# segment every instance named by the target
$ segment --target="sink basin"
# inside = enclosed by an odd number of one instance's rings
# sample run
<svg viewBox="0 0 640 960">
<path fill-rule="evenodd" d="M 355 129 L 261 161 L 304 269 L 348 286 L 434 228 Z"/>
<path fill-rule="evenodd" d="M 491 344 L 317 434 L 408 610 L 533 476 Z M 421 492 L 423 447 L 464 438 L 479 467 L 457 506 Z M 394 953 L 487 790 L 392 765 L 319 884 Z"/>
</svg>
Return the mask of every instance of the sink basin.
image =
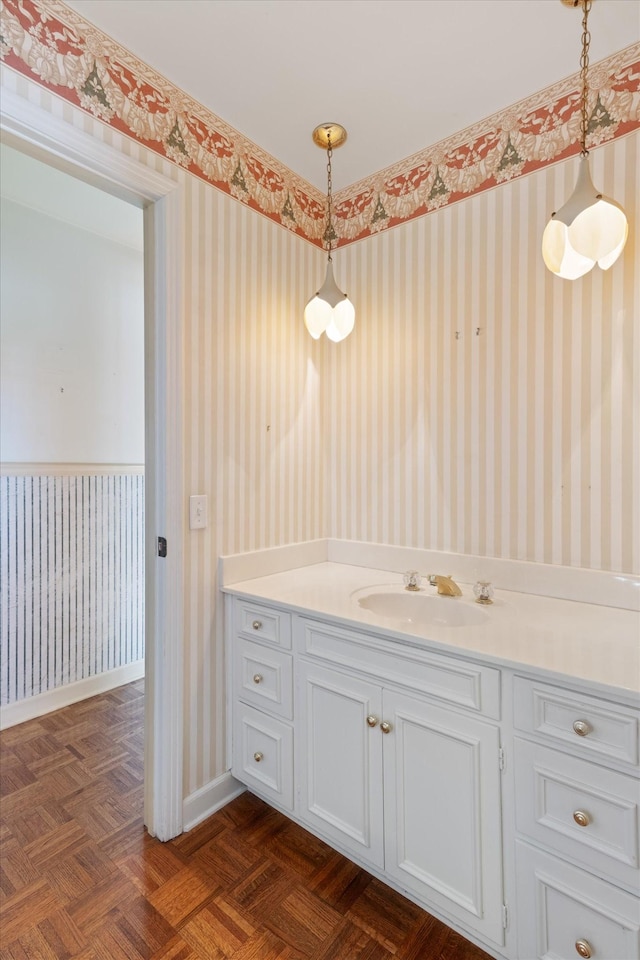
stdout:
<svg viewBox="0 0 640 960">
<path fill-rule="evenodd" d="M 430 595 L 422 592 L 413 593 L 408 591 L 369 589 L 355 592 L 354 597 L 360 607 L 386 619 L 407 624 L 455 627 L 479 625 L 487 621 L 487 613 L 455 598 Z"/>
</svg>

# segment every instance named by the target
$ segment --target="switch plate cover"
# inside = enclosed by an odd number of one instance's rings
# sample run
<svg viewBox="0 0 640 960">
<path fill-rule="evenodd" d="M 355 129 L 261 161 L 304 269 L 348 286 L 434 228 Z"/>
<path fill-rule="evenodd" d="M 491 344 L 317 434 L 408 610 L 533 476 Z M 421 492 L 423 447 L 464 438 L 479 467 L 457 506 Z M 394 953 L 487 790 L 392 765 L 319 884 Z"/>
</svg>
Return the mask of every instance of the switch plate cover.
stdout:
<svg viewBox="0 0 640 960">
<path fill-rule="evenodd" d="M 207 528 L 207 495 L 192 495 L 189 499 L 189 520 L 190 530 Z"/>
</svg>

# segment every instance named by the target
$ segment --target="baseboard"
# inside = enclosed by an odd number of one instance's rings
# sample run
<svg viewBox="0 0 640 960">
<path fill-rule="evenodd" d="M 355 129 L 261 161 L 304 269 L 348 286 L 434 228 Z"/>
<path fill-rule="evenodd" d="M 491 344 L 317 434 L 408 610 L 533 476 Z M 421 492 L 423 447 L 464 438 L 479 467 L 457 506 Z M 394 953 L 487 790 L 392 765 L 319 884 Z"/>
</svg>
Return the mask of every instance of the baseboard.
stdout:
<svg viewBox="0 0 640 960">
<path fill-rule="evenodd" d="M 190 794 L 183 802 L 183 828 L 185 832 L 191 829 L 210 816 L 240 794 L 246 790 L 245 786 L 235 779 L 230 772 L 226 773 Z"/>
<path fill-rule="evenodd" d="M 142 659 L 85 679 L 68 684 L 18 702 L 0 707 L 0 730 L 2 730 L 60 709 L 64 707 L 142 678 L 145 674 L 144 660 Z"/>
</svg>

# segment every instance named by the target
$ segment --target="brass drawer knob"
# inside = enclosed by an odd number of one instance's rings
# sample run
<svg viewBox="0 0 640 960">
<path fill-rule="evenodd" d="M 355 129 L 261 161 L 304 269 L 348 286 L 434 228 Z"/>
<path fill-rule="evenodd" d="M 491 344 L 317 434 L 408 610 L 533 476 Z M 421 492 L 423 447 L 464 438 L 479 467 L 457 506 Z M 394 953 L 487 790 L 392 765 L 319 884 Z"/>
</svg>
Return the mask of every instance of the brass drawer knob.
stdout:
<svg viewBox="0 0 640 960">
<path fill-rule="evenodd" d="M 578 939 L 575 944 L 575 948 L 578 954 L 583 958 L 587 960 L 592 957 L 592 949 L 588 941 L 582 939 Z"/>
<path fill-rule="evenodd" d="M 385 721 L 384 721 L 380 723 L 380 728 L 383 734 L 387 734 L 391 731 L 392 727 L 393 726 L 389 723 Z"/>
<path fill-rule="evenodd" d="M 258 620 L 254 620 L 252 623 L 252 626 L 254 630 L 260 630 L 262 627 L 262 622 Z"/>
<path fill-rule="evenodd" d="M 586 827 L 590 824 L 591 820 L 590 816 L 585 812 L 578 810 L 573 813 L 573 818 L 577 825 L 581 827 Z"/>
<path fill-rule="evenodd" d="M 372 715 L 368 715 L 366 719 L 366 722 L 369 727 L 374 728 L 378 723 L 378 718 Z"/>
<path fill-rule="evenodd" d="M 575 733 L 579 736 L 584 737 L 588 736 L 592 729 L 591 725 L 586 721 L 581 719 L 574 721 L 573 725 L 573 729 Z"/>
<path fill-rule="evenodd" d="M 263 755 L 261 752 L 258 752 L 254 753 L 254 758 L 255 762 L 261 762 L 263 759 Z"/>
<path fill-rule="evenodd" d="M 257 673 L 253 677 L 253 681 L 256 685 L 261 683 L 263 679 L 262 675 L 261 675 Z"/>
</svg>

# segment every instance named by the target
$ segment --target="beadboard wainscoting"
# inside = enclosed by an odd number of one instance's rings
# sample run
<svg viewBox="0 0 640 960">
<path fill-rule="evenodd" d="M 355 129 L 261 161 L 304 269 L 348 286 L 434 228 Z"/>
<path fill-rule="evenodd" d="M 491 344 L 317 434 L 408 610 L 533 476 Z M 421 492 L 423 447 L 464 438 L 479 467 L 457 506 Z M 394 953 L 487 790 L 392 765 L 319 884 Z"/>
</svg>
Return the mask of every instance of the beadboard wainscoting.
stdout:
<svg viewBox="0 0 640 960">
<path fill-rule="evenodd" d="M 73 473 L 61 474 L 58 468 L 39 467 L 30 474 L 0 476 L 2 609 L 1 626 L 1 698 L 4 726 L 11 723 L 11 707 L 36 697 L 46 713 L 42 695 L 81 683 L 85 697 L 105 687 L 104 675 L 114 670 L 114 683 L 130 677 L 131 671 L 121 669 L 131 665 L 140 676 L 144 652 L 144 468 L 126 467 L 124 473 L 104 472 L 94 466 L 76 467 Z M 102 677 L 94 692 L 88 679 Z M 60 697 L 54 697 L 49 708 L 58 708 Z M 13 712 L 23 720 L 24 709 Z"/>
</svg>

